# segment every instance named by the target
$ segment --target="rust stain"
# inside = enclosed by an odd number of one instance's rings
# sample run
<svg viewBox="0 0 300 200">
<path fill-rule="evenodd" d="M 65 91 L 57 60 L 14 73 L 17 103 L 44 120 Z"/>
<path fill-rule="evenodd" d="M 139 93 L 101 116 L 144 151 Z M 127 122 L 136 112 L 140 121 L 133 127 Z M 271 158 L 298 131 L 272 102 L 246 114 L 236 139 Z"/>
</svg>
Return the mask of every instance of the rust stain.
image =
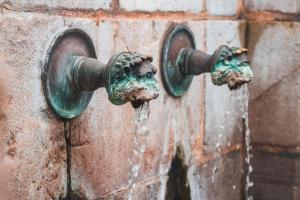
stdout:
<svg viewBox="0 0 300 200">
<path fill-rule="evenodd" d="M 84 10 L 77 10 L 59 9 L 48 11 L 36 11 L 39 12 L 46 12 L 50 14 L 70 17 L 74 17 L 87 18 L 93 20 L 98 24 L 104 20 L 111 20 L 134 19 L 145 19 L 154 20 L 156 19 L 171 20 L 175 22 L 189 21 L 194 20 L 238 20 L 243 19 L 259 21 L 299 21 L 299 14 L 289 14 L 276 11 L 250 11 L 246 9 L 242 2 L 240 2 L 236 14 L 232 16 L 219 16 L 211 15 L 207 12 L 196 13 L 178 12 L 165 12 L 161 11 L 147 12 L 136 11 L 132 12 L 125 11 L 120 9 L 118 2 L 114 1 L 113 4 L 113 9 L 109 11 L 100 10 L 96 11 Z"/>
<path fill-rule="evenodd" d="M 201 159 L 202 161 L 204 155 L 203 150 L 203 145 L 205 129 L 205 98 L 202 98 L 199 107 L 200 105 L 200 115 L 199 119 L 200 123 L 200 128 L 199 133 L 195 139 L 194 145 L 193 143 L 192 146 L 192 153 L 194 156 L 196 164 L 197 163 L 201 162 Z M 200 95 L 203 97 L 205 96 L 205 77 L 203 77 L 201 81 L 202 81 L 203 88 Z"/>
<path fill-rule="evenodd" d="M 242 149 L 242 145 L 240 144 L 234 144 L 229 147 L 223 148 L 221 150 L 218 154 L 212 153 L 214 154 L 209 154 L 203 155 L 202 159 L 199 161 L 199 165 L 200 163 L 201 165 L 206 163 L 214 159 L 219 156 L 222 156 L 228 154 L 232 152 L 239 151 Z"/>
<path fill-rule="evenodd" d="M 153 149 L 153 150 L 146 149 L 145 153 L 144 154 L 144 171 L 148 171 L 152 169 L 154 164 L 156 164 L 152 162 L 155 160 L 156 155 L 160 154 L 159 153 L 156 148 L 156 150 Z"/>
<path fill-rule="evenodd" d="M 261 144 L 256 143 L 252 144 L 253 147 L 257 149 L 263 150 L 271 153 L 276 153 L 289 152 L 293 153 L 291 152 L 299 152 L 300 150 L 300 145 L 296 146 L 288 147 L 273 145 L 265 144 Z"/>
<path fill-rule="evenodd" d="M 181 11 L 172 12 L 158 11 L 151 12 L 145 11 L 135 11 L 131 12 L 121 9 L 120 5 L 118 0 L 112 0 L 112 4 L 111 9 L 107 10 L 102 9 L 96 10 L 73 9 L 61 8 L 50 9 L 46 7 L 37 6 L 33 7 L 23 10 L 17 10 L 12 9 L 9 5 L 4 4 L 2 7 L 5 11 L 11 11 L 16 12 L 20 11 L 25 12 L 46 13 L 52 15 L 58 15 L 70 17 L 74 17 L 87 18 L 93 20 L 98 24 L 103 20 L 111 20 L 134 19 L 138 18 L 141 19 L 159 19 L 170 20 L 176 22 L 196 20 L 238 20 L 243 19 L 263 21 L 299 21 L 300 15 L 298 14 L 289 14 L 277 11 L 252 11 L 247 9 L 242 0 L 238 0 L 238 6 L 236 14 L 232 16 L 227 16 L 221 15 L 219 16 L 211 15 L 206 11 L 198 13 L 192 13 Z"/>
<path fill-rule="evenodd" d="M 299 21 L 299 14 L 290 14 L 277 11 L 262 10 L 258 11 L 252 11 L 247 8 L 244 4 L 245 3 L 241 2 L 239 10 L 240 14 L 240 17 L 248 20 L 259 21 Z"/>
<path fill-rule="evenodd" d="M 236 13 L 237 18 L 241 19 L 242 18 L 243 18 L 244 9 L 244 5 L 243 0 L 238 0 L 237 12 Z"/>
<path fill-rule="evenodd" d="M 88 18 L 93 20 L 98 23 L 104 20 L 111 20 L 134 19 L 148 19 L 153 20 L 157 19 L 170 20 L 177 22 L 195 20 L 206 20 L 210 19 L 217 20 L 233 20 L 237 19 L 237 16 L 216 16 L 210 15 L 206 12 L 199 13 L 195 14 L 194 13 L 176 12 L 163 12 L 157 11 L 149 13 L 150 12 L 138 12 L 140 11 L 132 12 L 128 12 L 117 9 L 116 11 L 110 12 L 99 10 L 101 11 L 84 11 L 62 10 L 57 10 L 51 11 L 51 14 L 62 15 L 62 16 Z"/>
<path fill-rule="evenodd" d="M 197 163 L 200 162 L 201 158 L 202 160 L 203 154 L 203 142 L 202 142 L 203 140 L 201 136 L 201 134 L 199 134 L 197 138 L 195 140 L 194 144 L 192 146 L 192 152 Z"/>
<path fill-rule="evenodd" d="M 169 142 L 168 146 L 167 155 L 165 156 L 164 157 L 161 162 L 161 164 L 167 164 L 172 160 L 174 152 L 174 133 L 172 128 L 170 129 L 169 138 Z"/>
</svg>

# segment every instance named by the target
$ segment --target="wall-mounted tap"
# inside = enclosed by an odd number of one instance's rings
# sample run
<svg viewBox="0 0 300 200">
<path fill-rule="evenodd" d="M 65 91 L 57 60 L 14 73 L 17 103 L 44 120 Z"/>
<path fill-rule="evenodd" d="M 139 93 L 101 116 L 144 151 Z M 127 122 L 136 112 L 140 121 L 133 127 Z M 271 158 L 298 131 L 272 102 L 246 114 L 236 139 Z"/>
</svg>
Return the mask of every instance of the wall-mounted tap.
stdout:
<svg viewBox="0 0 300 200">
<path fill-rule="evenodd" d="M 230 90 L 235 89 L 241 85 L 250 82 L 253 75 L 247 56 L 247 49 L 243 48 L 229 47 L 225 45 L 220 46 L 212 55 L 207 54 L 199 50 L 195 50 L 194 37 L 191 31 L 185 25 L 178 25 L 169 31 L 165 41 L 162 53 L 162 72 L 165 86 L 168 92 L 175 97 L 183 95 L 188 89 L 194 75 L 198 75 L 206 72 L 211 73 L 212 80 L 215 85 L 220 85 L 227 84 Z"/>
<path fill-rule="evenodd" d="M 248 50 L 244 48 L 229 47 L 224 45 L 222 45 L 215 51 L 213 55 L 210 55 L 198 50 L 196 50 L 189 48 L 184 48 L 180 51 L 176 62 L 181 72 L 188 75 L 198 75 L 206 72 L 211 73 L 212 80 L 215 85 L 220 85 L 227 84 L 230 89 L 234 89 L 238 88 L 242 84 L 250 82 L 252 77 L 253 77 L 253 73 L 250 67 L 249 62 L 247 58 L 247 54 Z"/>
<path fill-rule="evenodd" d="M 157 98 L 159 93 L 159 87 L 154 75 L 157 69 L 151 64 L 152 57 L 143 55 L 138 53 L 126 52 L 118 53 L 112 56 L 108 63 L 104 64 L 97 60 L 94 46 L 92 41 L 86 33 L 78 29 L 64 29 L 58 33 L 51 43 L 46 56 L 44 64 L 44 68 L 42 76 L 44 88 L 44 92 L 48 103 L 54 112 L 59 116 L 63 118 L 73 118 L 81 114 L 87 106 L 93 94 L 93 91 L 101 87 L 105 87 L 110 101 L 114 104 L 121 105 L 130 101 L 135 108 L 140 106 L 144 102 Z"/>
</svg>

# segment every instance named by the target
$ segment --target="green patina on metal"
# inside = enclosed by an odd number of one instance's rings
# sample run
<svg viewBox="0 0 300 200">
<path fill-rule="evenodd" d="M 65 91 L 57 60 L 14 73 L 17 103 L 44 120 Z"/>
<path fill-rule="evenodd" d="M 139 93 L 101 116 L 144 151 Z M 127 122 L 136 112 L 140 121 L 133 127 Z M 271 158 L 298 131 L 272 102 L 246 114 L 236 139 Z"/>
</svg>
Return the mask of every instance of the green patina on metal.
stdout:
<svg viewBox="0 0 300 200">
<path fill-rule="evenodd" d="M 101 87 L 106 87 L 109 99 L 113 104 L 120 105 L 130 101 L 134 107 L 138 107 L 145 102 L 157 98 L 159 94 L 159 87 L 154 75 L 157 70 L 151 63 L 152 57 L 136 53 L 126 52 L 116 54 L 112 57 L 107 65 L 96 60 L 96 54 L 92 41 L 86 33 L 78 29 L 62 29 L 54 38 L 50 43 L 48 50 L 45 57 L 42 76 L 44 92 L 47 102 L 54 113 L 60 117 L 68 119 L 76 117 L 84 111 L 93 95 L 93 91 Z"/>
<path fill-rule="evenodd" d="M 159 87 L 154 75 L 156 72 L 156 68 L 151 64 L 152 58 L 151 57 L 136 53 L 123 52 L 114 56 L 109 63 L 106 72 L 106 87 L 109 98 L 112 103 L 117 105 L 121 105 L 129 101 L 132 102 L 144 101 L 148 101 L 156 98 L 159 94 Z"/>
<path fill-rule="evenodd" d="M 215 62 L 211 68 L 211 76 L 212 80 L 215 85 L 219 85 L 228 84 L 229 89 L 235 89 L 241 84 L 250 82 L 251 78 L 253 77 L 253 73 L 247 59 L 247 49 L 242 48 L 232 47 L 222 46 L 219 51 Z"/>
<path fill-rule="evenodd" d="M 179 97 L 183 95 L 189 88 L 192 81 L 193 77 L 192 75 L 182 73 L 178 65 L 178 59 L 177 59 L 180 54 L 181 49 L 185 48 L 189 48 L 194 49 L 195 45 L 193 33 L 191 32 L 187 26 L 181 24 L 177 25 L 172 25 L 168 31 L 165 38 L 164 43 L 161 54 L 161 69 L 163 81 L 165 87 L 168 92 L 174 97 Z"/>
<path fill-rule="evenodd" d="M 136 76 L 131 75 L 119 81 L 115 81 L 110 87 L 109 95 L 109 99 L 112 103 L 117 105 L 121 105 L 129 101 L 133 101 L 142 100 L 140 95 L 142 95 L 145 100 L 152 96 L 158 96 L 159 92 L 159 89 L 157 81 L 151 78 L 145 77 L 141 78 L 137 78 Z M 135 97 L 133 96 L 136 95 Z"/>
<path fill-rule="evenodd" d="M 250 82 L 253 75 L 247 56 L 247 49 L 242 48 L 230 47 L 224 45 L 219 47 L 212 56 L 204 52 L 196 49 L 195 48 L 192 32 L 185 25 L 177 25 L 171 29 L 166 36 L 165 43 L 162 50 L 162 76 L 164 81 L 164 85 L 166 89 L 171 95 L 176 97 L 181 96 L 187 91 L 191 83 L 193 76 L 202 74 L 203 73 L 211 73 L 212 80 L 215 85 L 219 85 L 228 84 L 228 86 L 231 90 L 237 88 L 241 85 Z"/>
<path fill-rule="evenodd" d="M 69 119 L 80 115 L 87 106 L 93 94 L 93 91 L 78 91 L 72 84 L 72 73 L 75 55 L 88 56 L 86 57 L 96 58 L 96 52 L 92 41 L 86 33 L 79 29 L 73 28 L 72 29 L 64 28 L 59 31 L 50 42 L 46 53 L 44 59 L 42 75 L 43 87 L 44 93 L 48 104 L 54 113 L 60 117 Z"/>
</svg>

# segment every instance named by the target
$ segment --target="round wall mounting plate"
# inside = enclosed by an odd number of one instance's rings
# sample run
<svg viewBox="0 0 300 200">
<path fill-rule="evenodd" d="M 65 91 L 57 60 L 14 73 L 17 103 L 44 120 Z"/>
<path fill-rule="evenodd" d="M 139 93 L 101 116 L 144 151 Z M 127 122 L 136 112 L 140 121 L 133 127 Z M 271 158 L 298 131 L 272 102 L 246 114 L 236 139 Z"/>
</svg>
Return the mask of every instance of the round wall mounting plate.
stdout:
<svg viewBox="0 0 300 200">
<path fill-rule="evenodd" d="M 192 81 L 193 75 L 186 75 L 182 74 L 179 68 L 176 63 L 176 60 L 181 49 L 184 48 L 191 48 L 195 49 L 195 45 L 194 38 L 193 34 L 187 26 L 181 24 L 171 28 L 165 38 L 161 58 L 161 68 L 163 80 L 164 85 L 166 89 L 172 96 L 177 97 L 182 96 L 188 89 Z"/>
<path fill-rule="evenodd" d="M 94 58 L 96 58 L 96 53 L 95 48 L 91 39 L 85 32 L 79 29 L 74 28 L 70 29 L 63 29 L 52 39 L 49 46 L 44 59 L 42 78 L 44 93 L 47 101 L 53 112 L 62 118 L 71 119 L 81 114 L 87 106 L 94 92 L 86 91 L 82 91 L 74 87 L 74 83 L 72 81 L 74 62 L 74 56 L 84 56 Z"/>
</svg>

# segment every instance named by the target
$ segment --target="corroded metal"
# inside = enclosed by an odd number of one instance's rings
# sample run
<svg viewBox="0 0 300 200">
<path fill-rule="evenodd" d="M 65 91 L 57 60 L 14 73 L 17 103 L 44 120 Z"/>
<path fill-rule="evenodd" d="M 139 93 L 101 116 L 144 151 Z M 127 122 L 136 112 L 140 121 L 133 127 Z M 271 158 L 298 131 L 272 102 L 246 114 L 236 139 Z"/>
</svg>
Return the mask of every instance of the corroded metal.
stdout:
<svg viewBox="0 0 300 200">
<path fill-rule="evenodd" d="M 190 48 L 194 49 L 195 47 L 194 37 L 192 33 L 186 26 L 182 25 L 178 25 L 171 28 L 167 33 L 162 51 L 161 61 L 161 65 L 163 80 L 164 85 L 167 91 L 175 97 L 182 96 L 188 89 L 192 81 L 193 76 L 191 75 L 183 74 L 177 64 L 177 60 L 180 50 L 184 48 Z"/>
<path fill-rule="evenodd" d="M 92 41 L 86 33 L 78 29 L 63 29 L 56 35 L 50 43 L 44 60 L 42 76 L 44 93 L 49 106 L 50 106 L 54 113 L 63 118 L 72 118 L 77 116 L 82 113 L 87 106 L 94 92 L 90 91 L 78 90 L 72 83 L 73 70 L 72 67 L 75 61 L 74 56 L 84 56 L 94 58 L 96 58 L 96 52 Z"/>
<path fill-rule="evenodd" d="M 234 89 L 238 88 L 242 84 L 250 82 L 253 75 L 249 62 L 247 58 L 247 49 L 243 48 L 230 47 L 222 45 L 215 51 L 213 55 L 210 55 L 198 50 L 190 49 L 182 49 L 178 57 L 178 66 L 183 74 L 194 75 L 198 75 L 206 72 L 211 73 L 212 80 L 215 85 L 220 85 L 227 84 L 230 89 Z"/>
<path fill-rule="evenodd" d="M 63 118 L 73 118 L 81 114 L 88 104 L 92 96 L 93 91 L 101 87 L 105 87 L 107 91 L 109 99 L 113 104 L 120 105 L 130 101 L 134 107 L 138 107 L 145 101 L 149 101 L 158 97 L 159 91 L 158 83 L 154 77 L 157 69 L 151 64 L 152 58 L 138 53 L 126 52 L 119 53 L 114 55 L 106 65 L 97 60 L 94 47 L 91 40 L 86 33 L 78 29 L 68 29 L 59 33 L 51 44 L 47 55 L 42 76 L 43 80 L 45 95 L 48 103 L 54 112 L 59 116 Z"/>
<path fill-rule="evenodd" d="M 241 85 L 250 82 L 253 76 L 253 73 L 251 69 L 249 59 L 248 61 L 247 54 L 248 50 L 244 48 L 240 48 L 224 46 L 220 46 L 212 58 L 212 62 L 210 70 L 213 83 L 216 85 L 220 85 L 227 84 L 230 89 L 237 89 Z"/>
<path fill-rule="evenodd" d="M 152 57 L 146 56 L 141 54 L 124 52 L 119 54 L 114 55 L 107 65 L 107 69 L 105 75 L 106 85 L 106 89 L 110 100 L 113 104 L 120 105 L 130 101 L 134 107 L 139 106 L 142 102 L 151 100 L 157 98 L 159 93 L 159 87 L 157 82 L 154 76 L 157 70 L 151 63 L 152 61 Z"/>
<path fill-rule="evenodd" d="M 181 74 L 163 73 L 163 78 L 166 84 L 165 85 L 167 90 L 171 95 L 176 96 L 180 96 L 176 91 L 169 89 L 174 87 L 179 88 L 178 84 L 168 80 L 173 80 L 177 77 L 191 76 L 198 75 L 204 73 L 211 73 L 212 80 L 215 85 L 220 85 L 227 84 L 230 89 L 236 89 L 241 85 L 250 82 L 253 75 L 247 56 L 247 49 L 243 48 L 230 47 L 223 45 L 216 50 L 213 55 L 210 55 L 198 50 L 196 50 L 193 48 L 185 47 L 180 49 L 178 54 L 176 58 L 171 61 L 177 65 L 172 68 L 176 68 L 176 72 Z M 164 49 L 170 50 L 174 46 L 176 46 L 176 44 L 172 46 L 168 43 L 166 43 Z M 181 95 L 188 89 L 187 85 L 183 84 L 181 88 L 185 88 L 185 90 L 181 90 L 180 93 Z M 169 65 L 162 64 L 163 72 L 165 72 Z M 181 25 L 177 26 L 181 29 L 185 29 L 190 32 L 188 28 L 184 26 Z M 176 27 L 171 31 L 170 36 L 178 28 Z M 164 59 L 166 56 L 165 52 L 163 52 Z M 170 62 L 170 59 L 167 61 Z"/>
</svg>

